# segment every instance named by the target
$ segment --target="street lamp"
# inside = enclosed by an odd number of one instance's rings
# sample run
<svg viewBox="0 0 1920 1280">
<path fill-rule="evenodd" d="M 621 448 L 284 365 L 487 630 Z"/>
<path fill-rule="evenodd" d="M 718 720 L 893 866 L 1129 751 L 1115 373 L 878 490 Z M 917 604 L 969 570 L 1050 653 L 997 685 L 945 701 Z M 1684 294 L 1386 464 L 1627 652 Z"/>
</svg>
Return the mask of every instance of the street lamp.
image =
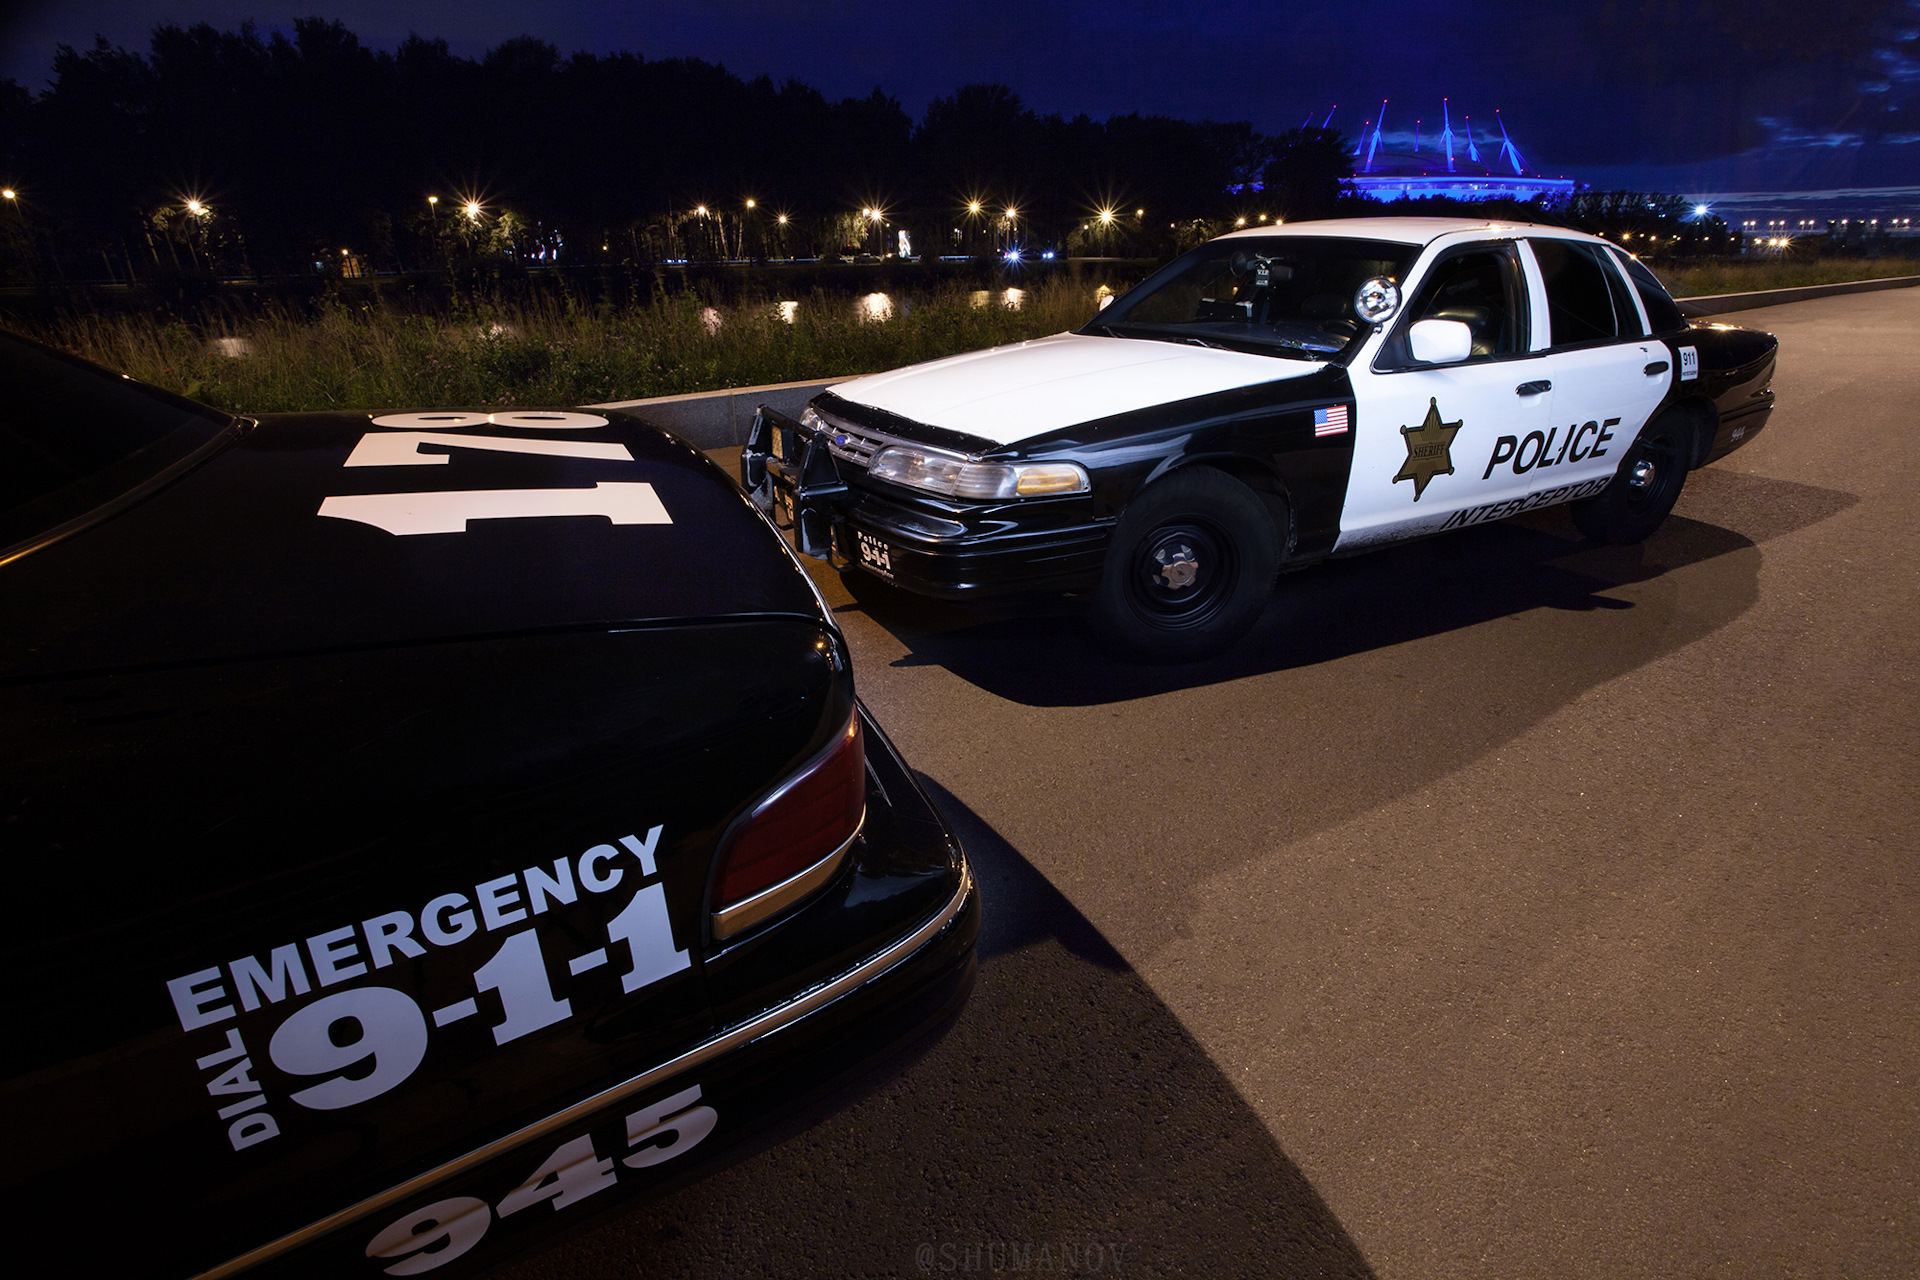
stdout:
<svg viewBox="0 0 1920 1280">
<path fill-rule="evenodd" d="M 469 200 L 464 207 L 464 212 L 470 221 L 478 221 L 481 213 L 481 206 L 477 201 Z"/>
<path fill-rule="evenodd" d="M 17 194 L 15 190 L 11 188 L 0 189 L 0 197 L 8 201 L 13 201 L 17 200 Z"/>
</svg>

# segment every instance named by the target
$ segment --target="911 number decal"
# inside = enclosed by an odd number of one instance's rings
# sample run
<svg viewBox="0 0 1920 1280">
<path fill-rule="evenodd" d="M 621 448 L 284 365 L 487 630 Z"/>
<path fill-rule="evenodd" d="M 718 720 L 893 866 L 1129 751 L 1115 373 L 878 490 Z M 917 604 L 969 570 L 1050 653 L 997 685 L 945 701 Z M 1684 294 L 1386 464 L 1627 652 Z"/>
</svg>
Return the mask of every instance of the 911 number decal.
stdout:
<svg viewBox="0 0 1920 1280">
<path fill-rule="evenodd" d="M 627 996 L 691 968 L 688 951 L 676 942 L 655 855 L 663 828 L 655 825 L 643 839 L 632 834 L 546 866 L 536 866 L 430 899 L 419 911 L 393 911 L 270 949 L 265 959 L 249 954 L 166 983 L 182 1030 L 191 1034 L 359 977 L 472 939 L 616 889 L 637 869 L 641 881 L 623 907 L 598 927 L 608 943 L 564 958 L 571 981 L 610 965 L 619 973 L 619 992 Z M 488 1027 L 493 1048 L 503 1046 L 573 1017 L 573 1002 L 565 990 L 556 993 L 546 945 L 538 927 L 510 930 L 465 981 L 472 994 L 424 1012 L 415 995 L 385 984 L 354 985 L 299 1005 L 267 1035 L 265 1060 L 290 1080 L 283 1100 L 310 1111 L 338 1111 L 372 1101 L 404 1083 L 421 1067 L 436 1036 L 458 1035 L 442 1030 L 481 1014 L 483 996 L 500 1014 Z M 204 1084 L 235 1152 L 279 1136 L 281 1120 L 270 1111 L 269 1080 L 257 1075 L 254 1051 L 234 1024 L 224 1028 L 226 1044 L 196 1059 L 198 1070 L 214 1073 Z M 458 1042 L 462 1053 L 475 1048 L 469 1040 Z"/>
<path fill-rule="evenodd" d="M 557 1212 L 619 1182 L 616 1159 L 599 1156 L 588 1133 L 561 1144 L 517 1187 L 493 1206 L 473 1197 L 450 1197 L 408 1213 L 375 1235 L 365 1248 L 366 1256 L 377 1261 L 393 1260 L 382 1269 L 389 1275 L 406 1276 L 433 1270 L 467 1253 L 480 1242 L 496 1217 L 503 1219 L 546 1201 Z M 628 1151 L 617 1164 L 636 1169 L 664 1163 L 697 1145 L 715 1129 L 719 1117 L 712 1107 L 699 1104 L 701 1089 L 697 1084 L 625 1117 Z"/>
</svg>

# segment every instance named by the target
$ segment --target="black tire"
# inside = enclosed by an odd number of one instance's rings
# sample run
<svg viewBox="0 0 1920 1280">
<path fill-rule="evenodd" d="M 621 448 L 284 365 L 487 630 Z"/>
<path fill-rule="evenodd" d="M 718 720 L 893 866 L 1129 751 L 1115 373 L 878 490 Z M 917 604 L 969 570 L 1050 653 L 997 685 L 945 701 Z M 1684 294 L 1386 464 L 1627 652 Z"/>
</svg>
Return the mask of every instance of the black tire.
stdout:
<svg viewBox="0 0 1920 1280">
<path fill-rule="evenodd" d="M 1648 425 L 1625 456 L 1611 483 L 1599 494 L 1570 504 L 1570 514 L 1579 531 L 1595 541 L 1616 545 L 1639 544 L 1654 533 L 1672 510 L 1685 483 L 1691 438 L 1690 423 L 1680 415 L 1668 414 Z"/>
<path fill-rule="evenodd" d="M 1253 625 L 1269 597 L 1278 565 L 1279 543 L 1275 523 L 1261 498 L 1240 481 L 1212 468 L 1197 465 L 1174 473 L 1142 490 L 1123 511 L 1105 560 L 1093 607 L 1093 623 L 1108 643 L 1131 654 L 1158 660 L 1194 660 L 1226 650 Z"/>
</svg>

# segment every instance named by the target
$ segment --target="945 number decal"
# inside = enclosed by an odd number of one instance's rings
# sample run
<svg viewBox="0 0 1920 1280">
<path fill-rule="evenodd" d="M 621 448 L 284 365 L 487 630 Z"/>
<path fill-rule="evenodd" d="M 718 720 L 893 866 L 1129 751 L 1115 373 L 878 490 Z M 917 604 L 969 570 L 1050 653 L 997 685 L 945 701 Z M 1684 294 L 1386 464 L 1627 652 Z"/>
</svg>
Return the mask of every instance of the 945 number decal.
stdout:
<svg viewBox="0 0 1920 1280">
<path fill-rule="evenodd" d="M 408 1213 L 375 1235 L 365 1248 L 365 1256 L 382 1263 L 386 1274 L 404 1276 L 431 1271 L 471 1251 L 495 1221 L 547 1201 L 557 1212 L 619 1182 L 618 1167 L 643 1168 L 665 1162 L 694 1147 L 713 1131 L 719 1119 L 713 1108 L 700 1104 L 701 1090 L 697 1084 L 626 1116 L 627 1153 L 617 1161 L 597 1155 L 589 1133 L 559 1145 L 522 1183 L 493 1206 L 475 1197 L 450 1197 Z"/>
</svg>

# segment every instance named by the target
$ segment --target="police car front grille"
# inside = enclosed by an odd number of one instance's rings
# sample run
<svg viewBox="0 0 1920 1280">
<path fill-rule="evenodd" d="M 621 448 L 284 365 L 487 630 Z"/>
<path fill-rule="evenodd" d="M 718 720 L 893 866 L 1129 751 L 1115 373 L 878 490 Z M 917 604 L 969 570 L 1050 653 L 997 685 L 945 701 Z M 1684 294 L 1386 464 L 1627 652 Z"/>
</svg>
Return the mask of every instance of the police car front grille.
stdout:
<svg viewBox="0 0 1920 1280">
<path fill-rule="evenodd" d="M 853 431 L 841 424 L 829 422 L 828 442 L 830 451 L 835 457 L 849 462 L 863 469 L 868 467 L 874 454 L 890 442 L 885 439 Z"/>
</svg>

